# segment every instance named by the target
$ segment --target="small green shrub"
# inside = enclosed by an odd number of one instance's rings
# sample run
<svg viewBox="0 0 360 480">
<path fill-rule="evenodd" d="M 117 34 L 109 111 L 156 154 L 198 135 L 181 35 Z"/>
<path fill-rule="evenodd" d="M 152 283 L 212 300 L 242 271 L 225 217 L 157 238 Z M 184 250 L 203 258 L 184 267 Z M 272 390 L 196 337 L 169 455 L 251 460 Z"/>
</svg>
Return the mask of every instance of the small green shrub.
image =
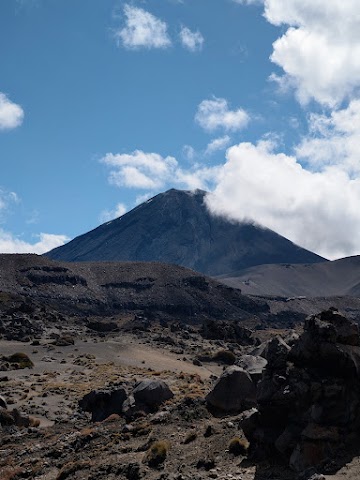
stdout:
<svg viewBox="0 0 360 480">
<path fill-rule="evenodd" d="M 33 368 L 34 364 L 26 354 L 19 352 L 21 353 L 16 353 L 8 357 L 6 357 L 6 361 L 7 361 L 12 364 L 18 364 L 20 369 L 27 368 Z"/>
<path fill-rule="evenodd" d="M 235 456 L 242 455 L 246 456 L 250 445 L 247 439 L 243 438 L 235 437 L 230 442 L 228 448 L 230 453 L 234 454 Z"/>
<path fill-rule="evenodd" d="M 147 463 L 151 467 L 156 467 L 163 463 L 166 459 L 169 448 L 168 442 L 164 441 L 155 441 L 151 446 L 146 453 L 144 458 L 144 462 Z"/>
</svg>

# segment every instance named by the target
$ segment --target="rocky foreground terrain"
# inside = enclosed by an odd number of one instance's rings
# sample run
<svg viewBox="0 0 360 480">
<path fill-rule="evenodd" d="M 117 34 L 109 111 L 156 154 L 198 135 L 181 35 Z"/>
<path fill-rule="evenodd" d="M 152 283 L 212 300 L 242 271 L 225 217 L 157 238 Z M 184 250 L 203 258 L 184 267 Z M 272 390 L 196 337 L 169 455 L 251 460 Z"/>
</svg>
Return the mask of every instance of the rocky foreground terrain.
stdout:
<svg viewBox="0 0 360 480">
<path fill-rule="evenodd" d="M 324 303 L 325 312 L 308 318 L 304 324 L 305 313 L 292 310 L 300 300 L 279 303 L 292 307 L 287 310 L 273 299 L 268 302 L 249 298 L 186 269 L 171 271 L 158 264 L 126 264 L 111 273 L 102 265 L 66 265 L 33 256 L 2 256 L 0 304 L 0 480 L 27 478 L 36 480 L 142 478 L 170 480 L 219 479 L 354 479 L 360 476 L 358 427 L 360 420 L 360 341 L 358 325 Z M 174 302 L 163 292 L 165 284 L 178 291 Z"/>
</svg>

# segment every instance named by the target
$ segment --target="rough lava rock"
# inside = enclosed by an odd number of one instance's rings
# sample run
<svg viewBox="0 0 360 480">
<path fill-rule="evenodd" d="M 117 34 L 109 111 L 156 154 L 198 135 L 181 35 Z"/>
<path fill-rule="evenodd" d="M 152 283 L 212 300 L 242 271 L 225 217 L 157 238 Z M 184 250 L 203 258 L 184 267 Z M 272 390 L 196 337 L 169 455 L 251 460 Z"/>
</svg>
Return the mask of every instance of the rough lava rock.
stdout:
<svg viewBox="0 0 360 480">
<path fill-rule="evenodd" d="M 163 380 L 145 379 L 136 384 L 134 389 L 125 401 L 123 405 L 122 412 L 127 419 L 131 419 L 137 416 L 141 412 L 146 414 L 155 412 L 162 403 L 173 398 L 174 394 Z"/>
<path fill-rule="evenodd" d="M 251 431 L 247 432 L 260 451 L 265 452 L 275 448 L 288 459 L 290 466 L 298 472 L 314 467 L 320 469 L 332 460 L 335 454 L 349 435 L 359 431 L 360 425 L 360 338 L 358 325 L 348 320 L 335 309 L 331 309 L 318 315 L 313 315 L 306 320 L 303 333 L 290 349 L 282 340 L 276 338 L 269 343 L 266 357 L 268 363 L 257 389 L 258 412 L 254 413 L 255 429 L 253 421 Z"/>
<path fill-rule="evenodd" d="M 221 376 L 216 382 L 212 389 L 206 397 L 206 400 L 210 406 L 224 412 L 240 412 L 254 406 L 256 397 L 256 388 L 248 372 L 238 366 L 232 366 L 227 368 Z"/>
<path fill-rule="evenodd" d="M 84 411 L 91 413 L 93 422 L 99 422 L 104 420 L 112 414 L 121 414 L 124 401 L 126 400 L 127 396 L 125 389 L 121 387 L 119 388 L 111 389 L 95 390 L 85 395 L 79 402 L 79 407 Z"/>
<path fill-rule="evenodd" d="M 136 404 L 142 404 L 152 409 L 156 408 L 166 401 L 174 397 L 174 395 L 166 383 L 162 380 L 145 379 L 137 384 L 132 392 L 132 396 L 134 397 Z"/>
</svg>

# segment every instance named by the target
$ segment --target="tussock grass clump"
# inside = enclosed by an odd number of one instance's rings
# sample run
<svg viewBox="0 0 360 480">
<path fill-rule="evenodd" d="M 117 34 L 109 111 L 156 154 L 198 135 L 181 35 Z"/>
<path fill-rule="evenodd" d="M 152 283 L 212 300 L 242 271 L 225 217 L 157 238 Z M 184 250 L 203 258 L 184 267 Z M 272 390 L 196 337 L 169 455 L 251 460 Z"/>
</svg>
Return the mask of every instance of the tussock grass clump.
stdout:
<svg viewBox="0 0 360 480">
<path fill-rule="evenodd" d="M 206 352 L 202 355 L 198 355 L 195 359 L 195 361 L 206 362 L 215 362 L 222 363 L 228 365 L 233 365 L 236 361 L 236 357 L 234 353 L 230 350 L 221 349 L 214 353 Z"/>
<path fill-rule="evenodd" d="M 230 442 L 228 448 L 229 452 L 236 456 L 242 455 L 246 456 L 250 445 L 247 439 L 243 438 L 235 437 Z"/>
<path fill-rule="evenodd" d="M 232 351 L 228 350 L 220 350 L 214 354 L 213 359 L 214 360 L 223 363 L 227 365 L 233 365 L 236 361 L 236 357 L 234 353 Z"/>
<path fill-rule="evenodd" d="M 146 453 L 144 457 L 144 463 L 146 463 L 151 467 L 156 467 L 164 462 L 167 456 L 169 450 L 169 446 L 168 442 L 164 441 L 155 441 L 150 447 Z"/>
<path fill-rule="evenodd" d="M 36 418 L 32 417 L 29 417 L 29 426 L 32 427 L 36 428 L 40 426 L 40 420 Z"/>
<path fill-rule="evenodd" d="M 23 369 L 26 368 L 33 368 L 34 366 L 33 362 L 30 359 L 25 353 L 18 352 L 10 356 L 5 358 L 5 360 L 11 364 L 18 364 L 19 368 Z"/>
</svg>

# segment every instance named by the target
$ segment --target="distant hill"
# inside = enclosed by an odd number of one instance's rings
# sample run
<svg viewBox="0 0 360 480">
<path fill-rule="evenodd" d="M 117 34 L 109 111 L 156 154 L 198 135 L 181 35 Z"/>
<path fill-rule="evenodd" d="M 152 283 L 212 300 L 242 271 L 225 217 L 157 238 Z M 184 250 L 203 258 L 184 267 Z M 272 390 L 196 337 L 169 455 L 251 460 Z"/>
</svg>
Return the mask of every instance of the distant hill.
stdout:
<svg viewBox="0 0 360 480">
<path fill-rule="evenodd" d="M 285 238 L 266 228 L 249 223 L 237 223 L 211 214 L 204 203 L 206 192 L 199 190 L 192 192 L 172 189 L 143 203 L 124 215 L 74 239 L 65 245 L 57 248 L 46 254 L 50 259 L 66 261 L 157 261 L 185 266 L 208 275 L 221 275 L 256 265 L 279 263 L 315 263 L 326 260 L 321 257 L 296 245 Z"/>
<path fill-rule="evenodd" d="M 186 268 L 178 266 L 152 262 L 93 262 L 69 263 L 52 261 L 42 256 L 0 254 L 0 299 L 7 294 L 19 296 L 68 314 L 100 316 L 113 315 L 121 316 L 127 313 L 144 315 L 147 317 L 184 319 L 188 322 L 200 322 L 205 318 L 214 318 L 240 320 L 258 313 L 269 311 L 266 302 L 244 296 L 241 292 Z"/>
<path fill-rule="evenodd" d="M 260 295 L 299 296 L 319 297 L 342 296 L 360 297 L 360 256 L 353 256 L 330 262 L 298 265 L 290 264 L 263 265 L 240 270 L 229 275 L 222 275 L 216 278 L 230 286 L 240 288 L 244 294 Z"/>
</svg>

